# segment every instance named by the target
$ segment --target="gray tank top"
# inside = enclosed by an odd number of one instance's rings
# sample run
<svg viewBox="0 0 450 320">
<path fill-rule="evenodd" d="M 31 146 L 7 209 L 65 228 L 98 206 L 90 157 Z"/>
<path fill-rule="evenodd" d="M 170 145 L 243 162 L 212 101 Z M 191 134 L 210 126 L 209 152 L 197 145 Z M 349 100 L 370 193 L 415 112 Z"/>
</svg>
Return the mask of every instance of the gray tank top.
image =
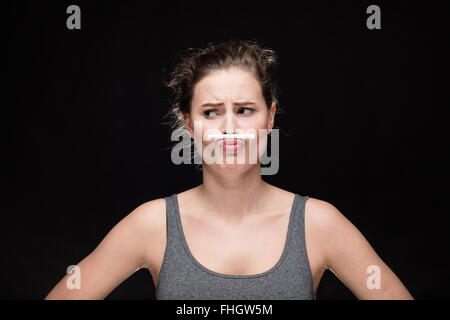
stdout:
<svg viewBox="0 0 450 320">
<path fill-rule="evenodd" d="M 180 216 L 177 193 L 165 198 L 166 204 L 167 237 L 165 251 L 162 265 L 155 294 L 158 300 L 170 299 L 187 300 L 315 300 L 317 296 L 313 295 L 313 280 L 305 245 L 304 211 L 306 201 L 309 197 L 295 194 L 290 214 L 287 236 L 282 254 L 277 263 L 270 269 L 262 273 L 250 275 L 230 275 L 218 273 L 208 269 L 199 263 L 192 254 L 185 238 Z"/>
</svg>

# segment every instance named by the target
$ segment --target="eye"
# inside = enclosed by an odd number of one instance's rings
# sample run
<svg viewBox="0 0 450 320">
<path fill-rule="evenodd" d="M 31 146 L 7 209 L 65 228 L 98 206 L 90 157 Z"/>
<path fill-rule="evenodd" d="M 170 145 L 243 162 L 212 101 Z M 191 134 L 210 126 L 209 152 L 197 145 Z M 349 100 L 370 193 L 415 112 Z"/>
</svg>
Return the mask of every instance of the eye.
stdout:
<svg viewBox="0 0 450 320">
<path fill-rule="evenodd" d="M 216 111 L 217 110 L 209 109 L 211 110 L 207 110 L 202 113 L 208 118 L 212 116 L 211 115 L 210 113 L 215 113 Z"/>
<path fill-rule="evenodd" d="M 249 108 L 241 108 L 239 111 L 239 113 L 245 114 L 249 114 L 253 113 L 253 109 Z M 240 111 L 245 111 L 243 112 L 242 112 Z M 248 112 L 244 112 L 246 111 Z"/>
</svg>

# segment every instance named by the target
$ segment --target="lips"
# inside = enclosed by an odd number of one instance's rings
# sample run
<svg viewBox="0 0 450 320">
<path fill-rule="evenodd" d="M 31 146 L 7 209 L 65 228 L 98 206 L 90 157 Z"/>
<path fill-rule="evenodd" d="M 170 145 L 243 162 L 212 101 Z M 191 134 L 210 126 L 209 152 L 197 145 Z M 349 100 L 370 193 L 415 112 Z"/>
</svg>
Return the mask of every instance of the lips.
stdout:
<svg viewBox="0 0 450 320">
<path fill-rule="evenodd" d="M 239 139 L 234 138 L 232 139 L 223 139 L 223 144 L 229 145 L 233 145 L 238 143 L 237 140 Z"/>
<path fill-rule="evenodd" d="M 245 142 L 240 139 L 234 138 L 230 139 L 223 139 L 222 138 L 221 143 L 223 150 L 231 151 L 235 151 L 245 146 Z"/>
</svg>

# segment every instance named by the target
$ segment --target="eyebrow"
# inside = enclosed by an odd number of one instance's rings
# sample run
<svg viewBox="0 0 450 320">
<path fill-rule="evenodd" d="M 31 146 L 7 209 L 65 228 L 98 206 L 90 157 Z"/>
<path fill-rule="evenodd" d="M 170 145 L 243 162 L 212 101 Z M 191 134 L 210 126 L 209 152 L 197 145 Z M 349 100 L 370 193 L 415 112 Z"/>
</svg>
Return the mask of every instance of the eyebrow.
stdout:
<svg viewBox="0 0 450 320">
<path fill-rule="evenodd" d="M 223 102 L 211 103 L 213 102 L 208 102 L 203 104 L 202 103 L 201 107 L 215 107 L 224 105 L 224 103 Z M 238 106 L 249 105 L 256 105 L 256 103 L 251 101 L 245 101 L 241 102 L 234 102 L 233 104 Z"/>
</svg>

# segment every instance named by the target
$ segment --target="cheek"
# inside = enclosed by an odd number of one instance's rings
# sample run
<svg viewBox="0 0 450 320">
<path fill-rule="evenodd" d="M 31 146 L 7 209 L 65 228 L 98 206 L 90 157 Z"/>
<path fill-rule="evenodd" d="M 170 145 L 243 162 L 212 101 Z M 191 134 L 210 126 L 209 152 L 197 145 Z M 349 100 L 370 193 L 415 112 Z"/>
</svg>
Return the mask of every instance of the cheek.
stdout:
<svg viewBox="0 0 450 320">
<path fill-rule="evenodd" d="M 195 140 L 197 144 L 201 141 L 202 141 L 203 148 L 211 143 L 213 143 L 215 139 L 208 139 L 208 135 L 211 134 L 221 134 L 222 132 L 223 131 L 219 130 L 219 124 L 214 121 L 209 120 L 207 121 L 199 119 L 196 119 L 196 121 L 194 127 L 194 132 Z"/>
<path fill-rule="evenodd" d="M 263 114 L 253 117 L 246 122 L 245 123 L 245 128 L 252 129 L 256 129 L 254 130 L 261 129 L 266 129 L 267 127 L 267 114 Z"/>
<path fill-rule="evenodd" d="M 207 135 L 210 134 L 218 134 L 222 133 L 220 129 L 219 131 L 219 126 L 213 121 L 203 121 L 202 124 L 202 137 L 206 144 L 212 141 L 206 141 L 204 140 L 207 140 Z"/>
</svg>

